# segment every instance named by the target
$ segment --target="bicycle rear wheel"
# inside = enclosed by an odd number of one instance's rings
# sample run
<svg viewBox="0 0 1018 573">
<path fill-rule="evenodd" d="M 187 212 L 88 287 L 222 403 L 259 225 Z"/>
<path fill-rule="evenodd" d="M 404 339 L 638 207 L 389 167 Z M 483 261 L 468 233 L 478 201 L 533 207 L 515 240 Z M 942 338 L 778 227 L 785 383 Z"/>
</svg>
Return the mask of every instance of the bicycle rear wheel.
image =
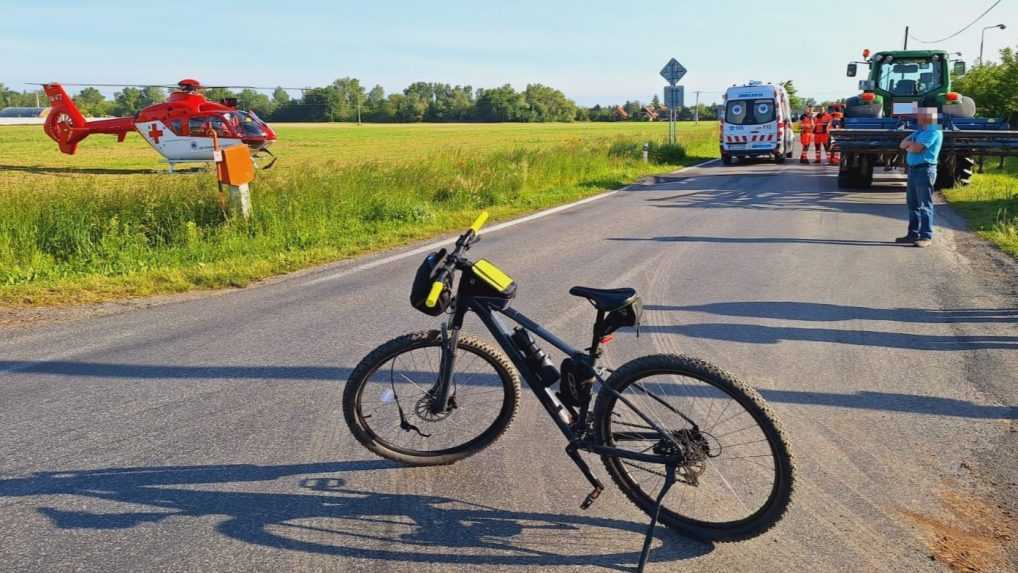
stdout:
<svg viewBox="0 0 1018 573">
<path fill-rule="evenodd" d="M 710 541 L 735 541 L 758 536 L 779 521 L 791 501 L 794 479 L 794 463 L 782 431 L 760 395 L 720 369 L 702 361 L 678 355 L 654 355 L 633 360 L 616 370 L 606 382 L 618 395 L 605 388 L 599 393 L 594 411 L 596 439 L 603 445 L 630 451 L 675 456 L 677 451 L 685 461 L 677 467 L 678 481 L 662 500 L 660 521 L 671 528 L 695 538 Z M 651 515 L 667 472 L 664 465 L 606 455 L 601 458 L 612 479 L 636 506 Z M 647 417 L 671 435 L 666 438 L 646 421 Z"/>
<path fill-rule="evenodd" d="M 520 386 L 516 371 L 505 355 L 488 344 L 472 337 L 459 336 L 448 410 L 435 414 L 430 411 L 432 391 L 438 379 L 442 352 L 441 336 L 438 331 L 412 333 L 393 339 L 374 350 L 358 364 L 347 383 L 343 395 L 344 417 L 354 436 L 364 446 L 380 456 L 411 465 L 441 465 L 453 463 L 476 453 L 491 445 L 508 429 L 518 409 Z"/>
</svg>

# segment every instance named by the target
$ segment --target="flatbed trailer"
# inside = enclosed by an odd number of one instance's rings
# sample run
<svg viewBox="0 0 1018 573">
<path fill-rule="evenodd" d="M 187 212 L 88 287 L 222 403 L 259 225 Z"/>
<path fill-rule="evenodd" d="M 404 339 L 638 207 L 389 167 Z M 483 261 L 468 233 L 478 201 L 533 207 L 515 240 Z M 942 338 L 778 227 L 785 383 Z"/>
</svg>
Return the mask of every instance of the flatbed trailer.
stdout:
<svg viewBox="0 0 1018 573">
<path fill-rule="evenodd" d="M 851 188 L 868 188 L 872 183 L 873 167 L 877 165 L 892 166 L 902 163 L 903 155 L 899 147 L 902 140 L 915 132 L 914 120 L 892 117 L 888 118 L 845 118 L 843 127 L 831 130 L 832 146 L 842 155 L 839 170 L 839 186 Z M 982 118 L 954 118 L 944 115 L 941 127 L 944 137 L 940 158 L 936 188 L 946 188 L 969 184 L 974 167 L 981 166 L 986 157 L 1005 157 L 1018 156 L 1018 131 L 1012 130 L 1007 123 L 999 120 Z"/>
</svg>

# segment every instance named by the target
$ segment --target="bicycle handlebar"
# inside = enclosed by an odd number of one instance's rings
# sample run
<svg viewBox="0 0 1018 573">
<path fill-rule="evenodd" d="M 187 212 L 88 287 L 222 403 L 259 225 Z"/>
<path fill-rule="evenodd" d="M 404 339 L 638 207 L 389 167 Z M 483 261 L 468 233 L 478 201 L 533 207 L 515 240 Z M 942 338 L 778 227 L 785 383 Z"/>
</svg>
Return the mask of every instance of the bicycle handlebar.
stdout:
<svg viewBox="0 0 1018 573">
<path fill-rule="evenodd" d="M 483 211 L 474 221 L 466 232 L 457 239 L 455 249 L 445 257 L 443 268 L 439 270 L 432 285 L 425 303 L 428 308 L 432 308 L 436 306 L 444 288 L 445 279 L 460 259 L 462 252 L 469 249 L 471 245 L 479 239 L 479 232 L 489 217 L 488 211 Z"/>
</svg>

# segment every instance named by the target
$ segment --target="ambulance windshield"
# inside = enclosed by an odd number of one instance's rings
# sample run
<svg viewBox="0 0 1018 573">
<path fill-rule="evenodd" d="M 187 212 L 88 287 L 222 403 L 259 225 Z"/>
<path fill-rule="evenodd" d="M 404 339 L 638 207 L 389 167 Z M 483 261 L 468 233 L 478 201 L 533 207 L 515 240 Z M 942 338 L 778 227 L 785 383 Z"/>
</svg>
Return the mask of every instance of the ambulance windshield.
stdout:
<svg viewBox="0 0 1018 573">
<path fill-rule="evenodd" d="M 738 125 L 754 125 L 772 122 L 775 120 L 775 108 L 773 99 L 753 99 L 749 100 L 729 100 L 726 107 L 726 114 L 725 119 L 726 123 Z"/>
</svg>

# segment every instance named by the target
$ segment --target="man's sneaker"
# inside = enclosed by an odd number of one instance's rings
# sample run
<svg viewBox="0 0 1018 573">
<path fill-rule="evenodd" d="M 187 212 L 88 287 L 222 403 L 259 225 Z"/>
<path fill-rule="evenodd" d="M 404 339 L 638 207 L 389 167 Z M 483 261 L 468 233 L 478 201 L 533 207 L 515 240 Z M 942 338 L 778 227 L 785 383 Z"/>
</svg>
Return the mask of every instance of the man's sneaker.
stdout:
<svg viewBox="0 0 1018 573">
<path fill-rule="evenodd" d="M 809 160 L 807 158 L 803 157 L 801 158 L 800 159 L 800 163 L 803 164 L 809 164 Z"/>
<path fill-rule="evenodd" d="M 928 247 L 932 244 L 932 240 L 930 239 L 920 239 L 913 242 L 916 247 L 924 248 Z"/>
<path fill-rule="evenodd" d="M 915 243 L 918 239 L 918 237 L 913 235 L 907 235 L 905 236 L 896 238 L 894 243 Z"/>
</svg>

